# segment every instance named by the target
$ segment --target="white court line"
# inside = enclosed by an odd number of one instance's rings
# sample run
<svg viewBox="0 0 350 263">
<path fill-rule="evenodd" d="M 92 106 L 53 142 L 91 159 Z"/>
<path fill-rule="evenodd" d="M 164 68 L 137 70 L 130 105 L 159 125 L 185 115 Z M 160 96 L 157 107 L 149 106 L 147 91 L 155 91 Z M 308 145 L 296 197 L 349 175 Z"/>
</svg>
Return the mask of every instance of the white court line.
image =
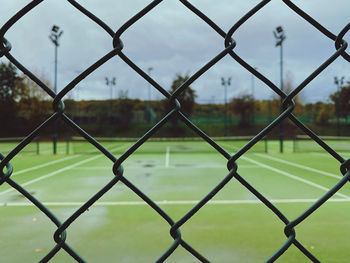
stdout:
<svg viewBox="0 0 350 263">
<path fill-rule="evenodd" d="M 276 161 L 282 163 L 290 165 L 296 167 L 306 170 L 310 171 L 324 175 L 335 178 L 340 179 L 338 178 L 342 178 L 342 176 L 341 176 L 323 171 L 306 166 L 299 164 L 298 164 L 291 162 L 278 158 L 261 154 L 256 153 L 255 155 L 257 155 L 264 158 Z"/>
<path fill-rule="evenodd" d="M 211 169 L 209 168 L 218 169 L 227 169 L 226 163 L 222 165 L 204 165 L 184 166 L 171 166 L 165 167 L 160 165 L 149 167 L 143 167 L 142 165 L 138 166 L 129 166 L 127 165 L 123 166 L 124 170 L 129 169 L 146 169 L 144 168 L 151 169 L 160 169 L 164 168 L 173 169 L 185 168 L 196 169 Z M 77 167 L 71 169 L 73 170 L 111 170 L 112 166 L 85 166 L 81 167 Z M 246 165 L 242 164 L 244 165 L 239 165 L 240 168 L 248 169 L 253 168 L 255 169 L 260 167 L 256 165 Z"/>
<path fill-rule="evenodd" d="M 327 152 L 312 152 L 309 154 L 320 156 L 329 158 L 330 157 L 332 156 Z"/>
<path fill-rule="evenodd" d="M 332 155 L 327 152 L 311 152 L 312 155 L 316 155 L 329 158 L 330 157 L 334 158 L 332 156 Z M 338 154 L 342 156 L 349 156 L 349 152 L 339 152 L 337 151 Z"/>
<path fill-rule="evenodd" d="M 325 191 L 328 192 L 330 189 L 315 183 L 310 181 L 291 174 L 281 170 L 273 167 L 243 156 L 240 158 L 252 163 L 256 164 L 262 167 L 270 170 L 285 176 L 304 183 L 310 185 L 314 187 Z M 346 195 L 337 192 L 333 195 L 336 195 L 344 198 L 350 200 L 350 197 Z"/>
<path fill-rule="evenodd" d="M 109 201 L 104 202 L 100 201 L 93 204 L 93 206 L 144 206 L 148 205 L 145 201 Z M 211 200 L 206 204 L 211 205 L 224 205 L 247 204 L 264 204 L 259 200 L 256 199 L 252 200 Z M 173 200 L 175 201 L 167 200 L 155 201 L 156 205 L 194 205 L 200 202 L 200 200 Z M 315 203 L 319 199 L 271 199 L 270 202 L 275 204 L 284 203 Z M 60 207 L 65 206 L 82 206 L 86 202 L 43 202 L 43 205 L 48 206 L 55 206 Z M 29 202 L 1 202 L 0 207 L 3 206 L 21 207 L 26 206 L 34 206 L 34 204 Z M 336 198 L 332 198 L 327 201 L 327 203 L 334 202 L 350 202 L 350 199 Z"/>
<path fill-rule="evenodd" d="M 170 148 L 168 145 L 166 148 L 165 164 L 165 168 L 169 168 L 170 153 Z"/>
<path fill-rule="evenodd" d="M 78 154 L 74 155 L 60 159 L 56 160 L 50 162 L 35 166 L 18 171 L 13 173 L 12 176 L 15 175 L 21 174 L 27 172 L 38 169 L 45 167 L 61 162 L 75 158 L 82 156 L 81 154 Z M 107 148 L 108 150 L 108 147 Z"/>
<path fill-rule="evenodd" d="M 97 155 L 92 157 L 73 164 L 62 168 L 51 173 L 44 175 L 32 180 L 26 182 L 21 184 L 19 184 L 23 187 L 37 182 L 53 176 L 62 172 L 66 171 L 70 169 L 78 166 L 96 159 L 104 156 L 102 153 L 101 155 Z M 3 195 L 10 192 L 15 191 L 14 187 L 0 192 L 0 195 Z M 125 146 L 121 146 L 119 147 L 111 150 L 111 151 L 115 151 Z"/>
<path fill-rule="evenodd" d="M 56 160 L 46 163 L 32 167 L 21 170 L 13 173 L 12 176 L 20 174 L 34 170 L 49 166 L 60 162 L 75 158 L 82 156 L 80 155 L 73 155 L 75 156 L 71 156 L 64 158 Z"/>
</svg>

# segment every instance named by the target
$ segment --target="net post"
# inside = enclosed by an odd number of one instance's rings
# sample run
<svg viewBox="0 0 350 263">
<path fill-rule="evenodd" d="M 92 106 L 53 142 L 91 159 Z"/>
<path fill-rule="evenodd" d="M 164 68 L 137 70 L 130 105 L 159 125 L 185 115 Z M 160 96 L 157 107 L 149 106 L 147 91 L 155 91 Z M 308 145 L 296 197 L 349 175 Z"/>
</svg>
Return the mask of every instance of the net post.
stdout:
<svg viewBox="0 0 350 263">
<path fill-rule="evenodd" d="M 283 123 L 281 121 L 280 126 L 280 136 L 279 134 L 280 138 L 279 136 L 280 146 L 280 153 L 283 153 L 283 149 L 284 137 L 283 127 Z"/>
<path fill-rule="evenodd" d="M 38 155 L 40 152 L 40 147 L 39 143 L 40 143 L 39 141 L 39 137 L 36 137 L 36 141 L 35 139 L 36 143 L 36 154 Z"/>
<path fill-rule="evenodd" d="M 53 154 L 56 154 L 57 152 L 57 139 L 56 126 L 56 122 L 54 122 L 54 128 L 53 143 Z"/>
<path fill-rule="evenodd" d="M 69 155 L 69 150 L 70 142 L 70 138 L 68 135 L 66 138 L 66 155 Z"/>
<path fill-rule="evenodd" d="M 297 152 L 296 151 L 296 136 L 294 136 L 293 141 L 293 153 Z"/>
</svg>

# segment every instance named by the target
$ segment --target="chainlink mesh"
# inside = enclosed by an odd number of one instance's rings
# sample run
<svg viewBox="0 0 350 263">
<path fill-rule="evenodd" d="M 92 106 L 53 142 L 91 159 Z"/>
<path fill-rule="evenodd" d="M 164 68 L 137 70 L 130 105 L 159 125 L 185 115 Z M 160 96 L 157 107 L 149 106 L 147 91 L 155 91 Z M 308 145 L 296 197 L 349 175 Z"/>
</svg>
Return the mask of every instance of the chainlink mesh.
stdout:
<svg viewBox="0 0 350 263">
<path fill-rule="evenodd" d="M 334 61 L 340 56 L 350 63 L 350 55 L 346 52 L 347 42 L 343 40 L 344 35 L 350 30 L 350 23 L 345 26 L 338 35 L 332 33 L 299 8 L 289 0 L 282 0 L 288 7 L 323 34 L 334 42 L 335 48 L 334 54 L 330 57 L 289 94 L 285 94 L 268 79 L 235 53 L 236 42 L 233 36 L 237 29 L 269 3 L 269 0 L 262 1 L 247 13 L 226 32 L 188 1 L 184 0 L 179 1 L 224 39 L 225 48 L 194 74 L 171 94 L 141 69 L 123 53 L 123 43 L 121 39 L 122 34 L 159 4 L 162 0 L 153 1 L 129 20 L 115 32 L 100 19 L 73 0 L 67 0 L 70 4 L 101 27 L 113 40 L 113 49 L 84 71 L 67 85 L 63 90 L 56 94 L 11 55 L 11 44 L 3 35 L 20 19 L 39 5 L 44 0 L 34 0 L 12 17 L 0 30 L 1 45 L 0 50 L 0 57 L 4 56 L 35 82 L 53 98 L 54 113 L 30 134 L 7 155 L 0 154 L 1 158 L 0 169 L 0 186 L 6 182 L 24 196 L 45 214 L 57 227 L 53 237 L 57 245 L 39 262 L 48 262 L 62 249 L 68 253 L 78 262 L 87 262 L 66 243 L 66 232 L 70 225 L 83 213 L 119 182 L 124 184 L 141 198 L 163 218 L 169 225 L 171 236 L 174 240 L 171 246 L 158 258 L 157 262 L 164 262 L 180 245 L 201 262 L 210 262 L 203 255 L 184 240 L 181 235 L 181 227 L 224 187 L 230 181 L 237 180 L 252 193 L 285 224 L 284 232 L 287 240 L 265 262 L 273 262 L 283 254 L 293 245 L 312 262 L 320 262 L 317 258 L 296 239 L 295 227 L 299 225 L 349 181 L 350 173 L 348 169 L 350 165 L 350 160 L 346 160 L 323 141 L 293 115 L 294 103 L 293 98 Z M 123 162 L 128 158 L 172 118 L 178 118 L 219 153 L 227 159 L 227 166 L 228 172 L 222 181 L 218 184 L 200 201 L 179 220 L 175 221 L 152 200 L 127 179 L 123 174 Z M 68 92 L 75 88 L 78 83 L 102 65 L 113 57 L 119 57 L 136 72 L 169 100 L 172 109 L 131 147 L 118 158 L 111 153 L 69 118 L 65 113 L 63 99 Z M 11 179 L 13 169 L 10 161 L 45 128 L 49 125 L 54 123 L 59 118 L 66 123 L 78 134 L 83 137 L 95 147 L 113 163 L 113 172 L 115 177 L 82 206 L 78 209 L 64 222 L 60 222 L 53 213 L 23 187 Z M 293 219 L 289 219 L 264 196 L 251 185 L 238 173 L 236 161 L 261 139 L 269 134 L 271 130 L 287 118 L 293 122 L 297 127 L 322 147 L 327 152 L 340 163 L 340 169 L 343 176 L 331 189 L 299 216 Z M 177 97 L 188 87 L 215 64 L 227 55 L 262 81 L 282 99 L 282 109 L 280 115 L 254 137 L 247 144 L 232 155 L 226 151 L 189 120 L 181 111 L 181 106 Z"/>
</svg>

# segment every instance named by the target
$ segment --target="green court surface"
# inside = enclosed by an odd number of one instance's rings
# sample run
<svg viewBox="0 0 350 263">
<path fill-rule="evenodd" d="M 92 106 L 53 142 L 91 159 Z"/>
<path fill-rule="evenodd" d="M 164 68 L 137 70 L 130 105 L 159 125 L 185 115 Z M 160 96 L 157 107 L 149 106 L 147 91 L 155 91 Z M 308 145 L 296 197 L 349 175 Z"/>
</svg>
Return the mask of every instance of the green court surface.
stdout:
<svg viewBox="0 0 350 263">
<path fill-rule="evenodd" d="M 93 206 L 76 220 L 67 230 L 67 243 L 88 262 L 155 262 L 173 243 L 168 223 L 126 186 L 119 182 Z M 273 213 L 234 178 L 213 199 L 180 228 L 185 241 L 212 262 L 264 262 L 285 242 L 284 225 Z M 226 166 L 227 160 L 203 142 L 147 142 L 123 163 L 124 176 L 154 201 L 175 221 L 181 218 L 228 174 Z M 290 140 L 285 143 L 285 154 L 278 153 L 279 145 L 277 141 L 268 141 L 269 154 L 257 148 L 238 159 L 238 173 L 273 203 L 291 221 L 295 219 L 341 179 L 340 164 L 329 155 L 321 152 L 293 153 L 293 144 Z M 14 173 L 11 178 L 42 202 L 63 222 L 92 196 L 114 178 L 112 171 L 113 163 L 102 155 L 88 149 L 74 154 L 64 155 L 65 144 L 61 143 L 61 154 L 53 156 L 47 143 L 47 151 L 40 154 L 20 154 L 13 159 Z M 48 218 L 19 193 L 4 182 L 0 187 L 0 262 L 39 262 L 55 245 L 53 238 L 56 227 Z M 295 228 L 297 239 L 322 262 L 350 262 L 349 238 L 350 234 L 350 183 L 346 185 L 318 210 Z M 292 246 L 276 262 L 310 262 L 299 250 Z M 180 246 L 165 262 L 200 262 Z M 117 158 L 131 146 L 131 141 L 105 145 Z M 62 249 L 50 262 L 76 262 Z M 242 145 L 228 141 L 218 143 L 231 153 Z"/>
</svg>

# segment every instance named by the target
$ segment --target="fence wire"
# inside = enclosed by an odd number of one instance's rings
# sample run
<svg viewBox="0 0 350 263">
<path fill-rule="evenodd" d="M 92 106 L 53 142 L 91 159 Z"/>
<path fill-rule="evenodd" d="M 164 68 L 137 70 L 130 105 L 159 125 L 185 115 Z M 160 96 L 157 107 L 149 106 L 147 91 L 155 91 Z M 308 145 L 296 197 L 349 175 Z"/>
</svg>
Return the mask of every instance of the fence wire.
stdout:
<svg viewBox="0 0 350 263">
<path fill-rule="evenodd" d="M 333 41 L 335 46 L 335 52 L 321 65 L 290 93 L 286 94 L 263 75 L 250 65 L 235 52 L 236 41 L 234 35 L 237 29 L 269 3 L 271 0 L 264 0 L 254 7 L 232 26 L 228 32 L 224 31 L 213 21 L 187 0 L 178 0 L 224 39 L 225 48 L 194 74 L 171 94 L 139 67 L 123 53 L 122 34 L 164 0 L 157 0 L 153 1 L 119 28 L 116 32 L 100 19 L 77 2 L 73 0 L 67 0 L 71 5 L 97 24 L 110 36 L 113 42 L 113 49 L 70 82 L 63 90 L 56 94 L 16 59 L 11 54 L 11 44 L 5 37 L 6 32 L 19 20 L 42 3 L 44 0 L 34 0 L 24 7 L 2 26 L 0 30 L 0 57 L 4 56 L 36 83 L 53 98 L 54 113 L 38 127 L 33 131 L 6 156 L 0 153 L 0 187 L 5 182 L 22 194 L 48 217 L 58 227 L 53 236 L 56 244 L 51 250 L 40 262 L 48 262 L 62 249 L 78 262 L 87 262 L 66 241 L 66 234 L 69 227 L 75 220 L 119 182 L 123 183 L 141 198 L 152 208 L 169 224 L 170 234 L 174 240 L 171 246 L 160 256 L 156 262 L 164 262 L 180 245 L 201 262 L 210 262 L 205 257 L 182 238 L 181 227 L 224 187 L 227 183 L 236 180 L 249 190 L 253 194 L 285 224 L 284 233 L 287 240 L 265 262 L 274 262 L 293 245 L 312 262 L 321 262 L 311 252 L 296 239 L 295 227 L 299 225 L 345 185 L 350 180 L 350 159 L 346 160 L 323 141 L 292 114 L 295 106 L 293 99 L 315 78 L 340 56 L 350 63 L 350 56 L 346 51 L 348 43 L 342 38 L 350 29 L 350 23 L 345 26 L 338 35 L 334 34 L 328 30 L 289 0 L 282 0 L 286 5 L 325 36 Z M 143 144 L 149 139 L 172 118 L 178 118 L 219 153 L 227 159 L 227 166 L 228 172 L 222 181 L 218 184 L 200 201 L 179 220 L 175 221 L 144 193 L 123 175 L 123 162 L 127 159 Z M 133 145 L 118 158 L 105 148 L 66 115 L 63 99 L 67 93 L 76 87 L 80 81 L 113 57 L 118 57 L 167 98 L 172 109 Z M 115 177 L 83 205 L 79 208 L 66 220 L 62 222 L 45 206 L 22 186 L 11 179 L 13 168 L 10 162 L 17 154 L 49 125 L 54 123 L 59 118 L 66 123 L 78 134 L 83 137 L 94 146 L 113 163 L 113 172 Z M 287 118 L 340 163 L 340 170 L 343 176 L 333 187 L 316 202 L 296 218 L 289 219 L 263 195 L 250 184 L 238 172 L 237 160 L 274 128 Z M 215 64 L 226 56 L 230 57 L 264 83 L 281 98 L 282 104 L 281 114 L 266 127 L 250 140 L 247 144 L 232 155 L 226 151 L 188 119 L 181 111 L 181 105 L 178 99 L 179 95 Z"/>
</svg>

